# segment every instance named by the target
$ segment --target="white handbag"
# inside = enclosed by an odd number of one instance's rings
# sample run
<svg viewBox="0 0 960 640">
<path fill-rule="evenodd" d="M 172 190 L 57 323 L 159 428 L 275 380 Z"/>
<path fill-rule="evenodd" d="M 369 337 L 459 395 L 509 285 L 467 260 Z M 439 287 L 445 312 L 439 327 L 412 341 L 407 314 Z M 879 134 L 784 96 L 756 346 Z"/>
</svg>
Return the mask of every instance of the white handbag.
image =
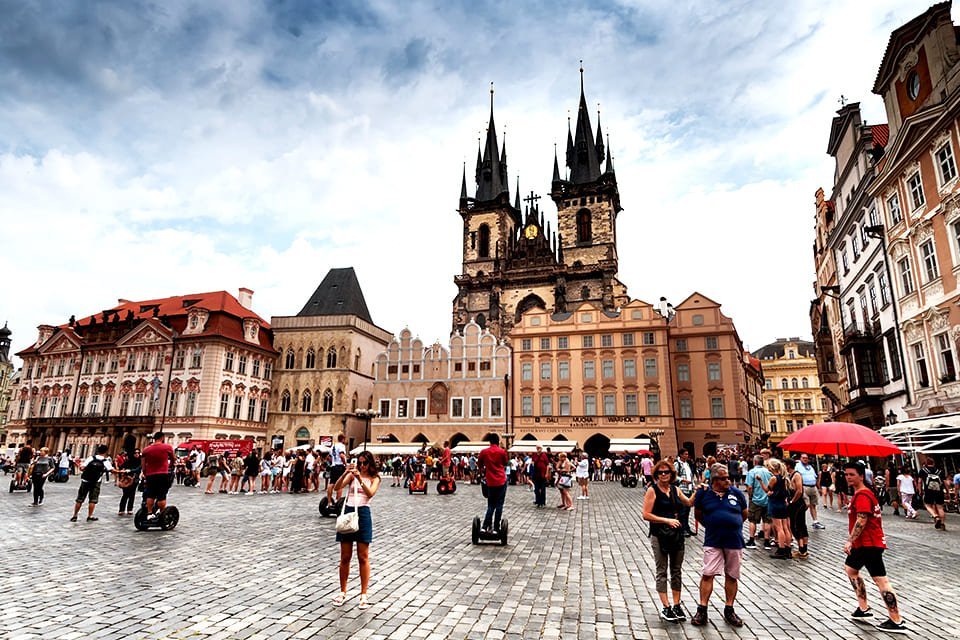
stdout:
<svg viewBox="0 0 960 640">
<path fill-rule="evenodd" d="M 358 507 L 355 507 L 354 511 L 350 513 L 345 513 L 347 499 L 344 499 L 340 514 L 337 518 L 335 528 L 338 533 L 345 534 L 356 533 L 359 529 L 359 518 Z M 354 487 L 355 504 L 358 500 L 359 490 L 359 481 Z"/>
</svg>

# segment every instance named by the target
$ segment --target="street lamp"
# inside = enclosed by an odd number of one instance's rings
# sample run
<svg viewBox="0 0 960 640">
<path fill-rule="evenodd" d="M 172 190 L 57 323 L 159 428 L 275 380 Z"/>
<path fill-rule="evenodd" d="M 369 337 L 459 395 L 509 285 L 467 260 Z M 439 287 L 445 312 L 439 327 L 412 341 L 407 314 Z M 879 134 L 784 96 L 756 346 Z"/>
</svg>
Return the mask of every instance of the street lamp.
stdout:
<svg viewBox="0 0 960 640">
<path fill-rule="evenodd" d="M 365 453 L 368 440 L 369 440 L 369 432 L 372 419 L 380 417 L 380 412 L 373 409 L 358 409 L 354 412 L 357 417 L 365 420 L 365 425 L 363 449 Z"/>
<path fill-rule="evenodd" d="M 647 432 L 652 439 L 656 447 L 656 454 L 659 458 L 660 455 L 659 438 L 666 432 L 662 429 L 652 429 Z"/>
</svg>

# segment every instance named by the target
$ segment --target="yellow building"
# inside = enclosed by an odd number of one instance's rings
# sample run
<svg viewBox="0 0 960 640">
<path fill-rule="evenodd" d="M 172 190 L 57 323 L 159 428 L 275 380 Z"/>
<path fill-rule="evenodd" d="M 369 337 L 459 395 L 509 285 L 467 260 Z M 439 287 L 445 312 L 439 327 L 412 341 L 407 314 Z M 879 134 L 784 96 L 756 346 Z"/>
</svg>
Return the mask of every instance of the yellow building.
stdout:
<svg viewBox="0 0 960 640">
<path fill-rule="evenodd" d="M 765 379 L 763 398 L 766 420 L 763 430 L 771 445 L 776 445 L 794 431 L 808 425 L 824 421 L 827 417 L 827 401 L 821 392 L 814 343 L 796 338 L 780 339 L 757 350 L 753 355 L 761 361 Z"/>
</svg>

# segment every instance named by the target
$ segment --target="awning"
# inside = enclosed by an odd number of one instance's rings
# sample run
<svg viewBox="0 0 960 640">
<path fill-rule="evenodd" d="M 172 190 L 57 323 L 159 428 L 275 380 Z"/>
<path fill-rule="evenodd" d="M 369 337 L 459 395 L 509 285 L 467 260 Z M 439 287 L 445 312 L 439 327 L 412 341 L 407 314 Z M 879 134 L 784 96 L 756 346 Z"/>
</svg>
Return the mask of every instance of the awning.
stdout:
<svg viewBox="0 0 960 640">
<path fill-rule="evenodd" d="M 651 442 L 650 438 L 640 438 L 636 439 L 610 439 L 609 453 L 633 453 L 644 450 L 650 450 Z"/>
<path fill-rule="evenodd" d="M 471 453 L 477 453 L 490 446 L 490 443 L 486 441 L 463 441 L 453 448 L 451 450 L 452 453 L 460 454 Z"/>
<path fill-rule="evenodd" d="M 551 440 L 545 441 L 525 440 L 521 440 L 509 449 L 509 453 L 531 453 L 536 451 L 537 446 L 541 446 L 545 450 L 550 447 L 551 453 L 557 453 L 561 452 L 568 453 L 577 447 L 577 441 L 563 440 Z"/>
<path fill-rule="evenodd" d="M 376 443 L 366 443 L 366 450 L 376 455 L 410 455 L 418 453 L 424 447 L 423 443 L 384 443 L 378 442 Z M 364 450 L 364 445 L 362 444 L 350 451 L 350 456 L 355 456 Z"/>
<path fill-rule="evenodd" d="M 881 428 L 880 433 L 903 450 L 920 453 L 939 454 L 947 454 L 960 453 L 960 413 L 954 413 L 930 417 L 907 420 Z"/>
</svg>

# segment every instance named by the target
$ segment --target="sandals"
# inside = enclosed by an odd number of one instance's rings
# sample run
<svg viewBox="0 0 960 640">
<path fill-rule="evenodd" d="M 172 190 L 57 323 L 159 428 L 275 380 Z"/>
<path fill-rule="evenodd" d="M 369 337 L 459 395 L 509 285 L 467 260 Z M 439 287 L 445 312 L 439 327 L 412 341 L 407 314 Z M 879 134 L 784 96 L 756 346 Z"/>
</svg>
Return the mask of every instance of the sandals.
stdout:
<svg viewBox="0 0 960 640">
<path fill-rule="evenodd" d="M 333 605 L 338 607 L 344 604 L 347 596 L 346 592 L 339 592 L 333 600 Z"/>
<path fill-rule="evenodd" d="M 367 609 L 371 606 L 368 600 L 367 594 L 361 594 L 359 599 L 358 608 L 361 609 Z"/>
</svg>

